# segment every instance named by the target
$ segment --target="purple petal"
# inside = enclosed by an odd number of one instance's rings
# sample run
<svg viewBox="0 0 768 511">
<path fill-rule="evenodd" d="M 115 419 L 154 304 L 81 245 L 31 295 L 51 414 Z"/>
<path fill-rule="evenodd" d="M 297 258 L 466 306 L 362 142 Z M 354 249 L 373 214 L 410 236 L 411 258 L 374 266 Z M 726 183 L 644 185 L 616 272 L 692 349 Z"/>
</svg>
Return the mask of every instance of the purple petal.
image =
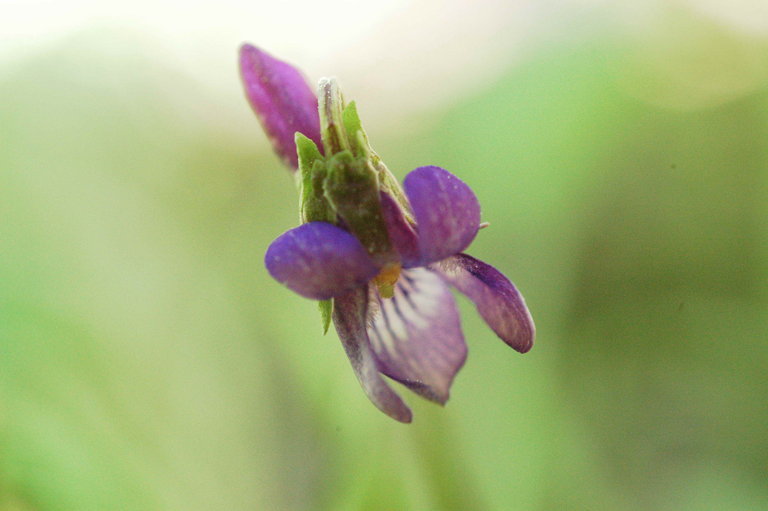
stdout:
<svg viewBox="0 0 768 511">
<path fill-rule="evenodd" d="M 454 377 L 465 361 L 467 352 L 454 299 L 449 288 L 438 273 L 422 268 L 403 271 L 391 299 L 381 298 L 376 291 L 371 292 L 379 310 L 369 327 L 369 338 L 382 372 L 388 376 L 404 384 L 417 393 L 428 399 L 443 404 L 448 400 L 450 387 Z"/>
<path fill-rule="evenodd" d="M 419 253 L 417 236 L 413 228 L 406 219 L 402 208 L 390 194 L 382 191 L 380 195 L 381 201 L 381 209 L 391 243 L 400 255 L 402 265 L 406 267 L 411 267 L 417 265 L 420 258 Z"/>
<path fill-rule="evenodd" d="M 409 173 L 404 180 L 404 190 L 409 200 L 415 216 L 419 238 L 420 264 L 424 265 L 441 260 L 458 253 L 467 248 L 477 234 L 480 221 L 480 209 L 479 204 L 472 190 L 462 181 L 444 169 L 432 166 L 418 168 Z"/>
<path fill-rule="evenodd" d="M 523 298 L 511 282 L 501 273 L 493 267 L 466 254 L 459 254 L 440 263 L 438 267 L 445 279 L 474 302 L 479 313 L 495 333 L 510 346 L 521 353 L 529 351 L 533 345 L 535 330 L 533 321 Z"/>
<path fill-rule="evenodd" d="M 351 234 L 331 224 L 320 222 L 310 222 L 288 231 L 277 238 L 269 247 L 265 256 L 265 264 L 272 277 L 304 297 L 321 300 L 341 295 L 351 289 L 363 286 L 378 273 L 378 269 L 373 263 L 361 243 Z"/>
<path fill-rule="evenodd" d="M 385 383 L 378 370 L 375 358 L 370 346 L 365 324 L 367 308 L 367 289 L 361 288 L 335 298 L 333 316 L 334 324 L 357 377 L 366 394 L 376 407 L 396 420 L 406 423 L 412 422 L 412 415 L 410 409 L 405 405 L 400 397 Z"/>
<path fill-rule="evenodd" d="M 297 131 L 312 139 L 322 151 L 317 98 L 300 71 L 294 67 L 249 44 L 243 44 L 240 50 L 240 69 L 247 98 L 260 121 L 275 150 L 288 166 L 297 169 L 298 165 L 294 136 Z"/>
</svg>

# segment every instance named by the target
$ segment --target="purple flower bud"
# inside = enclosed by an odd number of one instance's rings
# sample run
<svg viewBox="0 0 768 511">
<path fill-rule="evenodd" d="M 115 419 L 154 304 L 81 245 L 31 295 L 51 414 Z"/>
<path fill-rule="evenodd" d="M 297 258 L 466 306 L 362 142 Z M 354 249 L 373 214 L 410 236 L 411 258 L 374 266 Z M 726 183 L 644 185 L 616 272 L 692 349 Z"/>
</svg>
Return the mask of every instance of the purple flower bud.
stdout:
<svg viewBox="0 0 768 511">
<path fill-rule="evenodd" d="M 315 142 L 322 149 L 317 97 L 300 71 L 287 63 L 279 60 L 252 45 L 244 44 L 240 49 L 240 70 L 247 98 L 260 121 L 276 152 L 288 166 L 295 170 L 299 167 L 294 137 L 296 132 L 300 132 Z"/>
</svg>

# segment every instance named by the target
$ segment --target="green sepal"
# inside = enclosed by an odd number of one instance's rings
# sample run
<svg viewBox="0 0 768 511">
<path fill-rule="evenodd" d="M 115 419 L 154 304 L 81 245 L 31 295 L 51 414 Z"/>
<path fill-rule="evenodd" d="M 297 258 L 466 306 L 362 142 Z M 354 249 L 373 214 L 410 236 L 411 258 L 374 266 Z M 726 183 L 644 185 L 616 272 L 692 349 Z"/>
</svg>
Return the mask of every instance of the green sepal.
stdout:
<svg viewBox="0 0 768 511">
<path fill-rule="evenodd" d="M 302 223 L 314 221 L 323 221 L 334 223 L 336 217 L 324 195 L 322 185 L 327 173 L 325 159 L 313 141 L 297 131 L 295 138 L 299 163 L 300 183 L 300 219 Z"/>
<path fill-rule="evenodd" d="M 371 146 L 367 135 L 361 124 L 355 101 L 351 101 L 343 110 L 342 116 L 346 132 L 348 136 L 351 149 L 355 156 L 368 160 L 369 166 L 377 172 L 380 189 L 388 193 L 402 206 L 407 219 L 413 222 L 408 202 L 397 180 Z"/>
<path fill-rule="evenodd" d="M 381 211 L 378 176 L 366 158 L 355 158 L 350 151 L 342 151 L 332 156 L 327 163 L 327 176 L 323 185 L 325 197 L 335 211 L 344 221 L 349 230 L 357 237 L 375 261 L 382 264 L 395 256 Z"/>
<path fill-rule="evenodd" d="M 415 223 L 409 202 L 396 178 L 380 158 L 376 157 L 374 160 L 372 157 L 372 166 L 376 171 L 379 178 L 380 188 L 385 192 L 389 193 L 400 205 L 407 221 L 413 224 Z"/>
<path fill-rule="evenodd" d="M 299 168 L 311 169 L 312 166 L 316 160 L 324 160 L 323 156 L 314 142 L 300 132 L 296 132 L 294 137 L 298 156 Z"/>
<path fill-rule="evenodd" d="M 336 81 L 334 78 L 324 78 L 320 80 L 318 87 L 318 107 L 321 129 L 321 136 L 326 155 L 332 155 L 338 152 L 351 149 L 349 143 L 342 116 L 344 105 L 343 97 Z"/>
<path fill-rule="evenodd" d="M 336 214 L 324 194 L 324 184 L 327 174 L 326 162 L 321 159 L 316 159 L 310 169 L 305 168 L 300 168 L 302 173 L 301 178 L 300 221 L 304 223 L 316 221 L 321 221 L 336 224 Z"/>
<path fill-rule="evenodd" d="M 322 326 L 324 336 L 328 332 L 330 325 L 332 317 L 333 307 L 333 299 L 326 299 L 318 302 L 318 306 L 321 316 Z"/>
<path fill-rule="evenodd" d="M 351 101 L 344 109 L 342 113 L 343 122 L 348 138 L 351 149 L 353 153 L 356 157 L 362 157 L 369 158 L 372 152 L 367 136 L 362 126 L 357 110 L 355 101 Z"/>
</svg>

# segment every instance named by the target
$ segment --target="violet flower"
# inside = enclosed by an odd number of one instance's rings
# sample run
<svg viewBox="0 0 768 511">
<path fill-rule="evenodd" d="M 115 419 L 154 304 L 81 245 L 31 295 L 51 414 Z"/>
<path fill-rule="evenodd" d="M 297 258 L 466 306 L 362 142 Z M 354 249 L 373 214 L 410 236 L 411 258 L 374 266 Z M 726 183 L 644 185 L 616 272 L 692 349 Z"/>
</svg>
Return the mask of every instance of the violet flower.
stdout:
<svg viewBox="0 0 768 511">
<path fill-rule="evenodd" d="M 322 79 L 319 86 L 319 116 L 313 108 L 317 101 L 296 69 L 247 44 L 241 48 L 241 72 L 248 97 L 277 151 L 292 168 L 299 168 L 302 225 L 279 236 L 268 248 L 264 263 L 274 278 L 305 298 L 320 300 L 326 331 L 331 317 L 355 372 L 369 399 L 386 414 L 400 422 L 411 422 L 411 411 L 385 381 L 381 374 L 401 383 L 423 397 L 442 405 L 448 400 L 451 383 L 466 359 L 467 350 L 451 288 L 457 289 L 473 301 L 483 319 L 502 340 L 523 354 L 533 346 L 534 324 L 523 299 L 512 283 L 495 268 L 464 253 L 480 229 L 480 206 L 472 190 L 457 177 L 437 166 L 418 167 L 406 176 L 402 189 L 369 144 L 353 103 L 345 105 L 334 79 Z"/>
</svg>

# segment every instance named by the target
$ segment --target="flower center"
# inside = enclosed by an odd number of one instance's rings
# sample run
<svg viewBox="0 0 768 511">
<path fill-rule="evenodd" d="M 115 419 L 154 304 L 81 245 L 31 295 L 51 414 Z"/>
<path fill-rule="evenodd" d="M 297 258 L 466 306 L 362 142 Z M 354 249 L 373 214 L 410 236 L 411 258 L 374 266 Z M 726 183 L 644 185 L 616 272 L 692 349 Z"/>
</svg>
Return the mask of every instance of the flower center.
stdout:
<svg viewBox="0 0 768 511">
<path fill-rule="evenodd" d="M 382 298 L 392 298 L 394 294 L 394 286 L 399 278 L 402 267 L 399 263 L 389 263 L 385 265 L 377 276 L 373 278 L 373 282 L 377 285 L 379 293 Z"/>
</svg>

